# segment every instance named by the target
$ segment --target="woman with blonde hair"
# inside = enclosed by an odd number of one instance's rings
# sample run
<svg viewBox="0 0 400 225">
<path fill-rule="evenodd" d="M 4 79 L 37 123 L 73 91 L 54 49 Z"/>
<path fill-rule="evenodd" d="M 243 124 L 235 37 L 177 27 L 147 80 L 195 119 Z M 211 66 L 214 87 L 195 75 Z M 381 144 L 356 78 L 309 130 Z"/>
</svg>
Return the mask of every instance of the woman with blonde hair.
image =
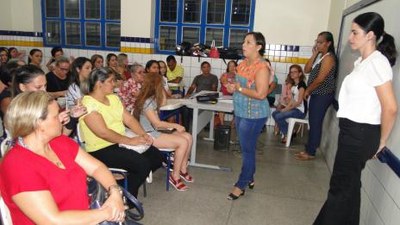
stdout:
<svg viewBox="0 0 400 225">
<path fill-rule="evenodd" d="M 16 144 L 7 152 L 0 166 L 0 187 L 1 195 L 10 211 L 12 219 L 15 224 L 97 224 L 103 221 L 123 221 L 125 214 L 125 209 L 119 189 L 115 180 L 105 165 L 82 150 L 76 142 L 61 134 L 62 125 L 58 118 L 59 108 L 57 103 L 52 96 L 42 90 L 35 92 L 25 92 L 20 94 L 12 100 L 6 115 L 5 121 L 6 127 Z M 86 179 L 87 175 L 96 179 L 109 193 L 109 197 L 100 209 L 89 210 L 89 204 Z"/>
<path fill-rule="evenodd" d="M 136 101 L 134 113 L 135 117 L 139 119 L 142 126 L 154 139 L 153 145 L 159 148 L 168 148 L 175 149 L 174 170 L 169 178 L 169 183 L 179 191 L 185 191 L 189 188 L 182 182 L 180 178 L 187 182 L 193 182 L 194 180 L 192 176 L 188 172 L 188 160 L 192 144 L 192 136 L 186 132 L 184 127 L 176 123 L 172 123 L 160 120 L 159 113 L 160 108 L 166 101 L 165 93 L 163 89 L 162 77 L 158 74 L 152 73 L 148 73 L 145 77 L 141 91 Z M 159 130 L 165 130 L 172 133 L 163 133 Z"/>
</svg>

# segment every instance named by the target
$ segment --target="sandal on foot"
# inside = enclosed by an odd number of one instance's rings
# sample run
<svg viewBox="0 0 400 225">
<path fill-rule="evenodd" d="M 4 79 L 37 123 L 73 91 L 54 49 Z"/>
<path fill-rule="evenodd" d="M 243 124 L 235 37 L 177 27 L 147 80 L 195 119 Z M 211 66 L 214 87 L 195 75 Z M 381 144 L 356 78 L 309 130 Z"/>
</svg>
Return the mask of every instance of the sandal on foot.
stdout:
<svg viewBox="0 0 400 225">
<path fill-rule="evenodd" d="M 306 151 L 302 151 L 300 152 L 293 154 L 296 156 L 308 154 Z"/>
<path fill-rule="evenodd" d="M 252 183 L 251 181 L 248 185 L 249 189 L 254 189 L 255 185 L 255 184 L 254 180 Z"/>
<path fill-rule="evenodd" d="M 314 160 L 315 158 L 315 156 L 309 155 L 306 153 L 307 154 L 298 155 L 294 158 L 297 160 L 303 161 Z"/>
<path fill-rule="evenodd" d="M 170 175 L 169 179 L 169 183 L 178 191 L 184 191 L 188 190 L 188 186 L 185 185 L 181 180 L 182 179 L 174 180 L 174 179 L 172 175 Z"/>
<path fill-rule="evenodd" d="M 230 193 L 227 197 L 228 200 L 237 200 L 239 197 L 244 195 L 245 194 L 245 190 L 242 190 L 240 194 L 239 196 L 238 194 L 238 196 L 232 193 Z"/>
<path fill-rule="evenodd" d="M 194 178 L 190 175 L 187 173 L 189 172 L 183 173 L 180 171 L 180 176 L 183 180 L 187 182 L 192 183 L 194 182 Z"/>
</svg>

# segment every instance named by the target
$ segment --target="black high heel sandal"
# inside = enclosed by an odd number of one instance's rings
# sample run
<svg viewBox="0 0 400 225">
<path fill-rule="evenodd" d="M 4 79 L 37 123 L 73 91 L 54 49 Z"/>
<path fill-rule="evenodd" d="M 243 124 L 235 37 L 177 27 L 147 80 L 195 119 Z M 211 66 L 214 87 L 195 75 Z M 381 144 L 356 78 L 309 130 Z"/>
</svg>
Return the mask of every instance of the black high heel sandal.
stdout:
<svg viewBox="0 0 400 225">
<path fill-rule="evenodd" d="M 254 180 L 252 183 L 251 181 L 248 185 L 249 189 L 254 189 L 255 184 Z"/>
<path fill-rule="evenodd" d="M 232 193 L 229 194 L 227 198 L 229 200 L 237 200 L 239 197 L 244 195 L 245 194 L 245 190 L 242 190 L 242 191 L 239 196 L 237 196 Z"/>
</svg>

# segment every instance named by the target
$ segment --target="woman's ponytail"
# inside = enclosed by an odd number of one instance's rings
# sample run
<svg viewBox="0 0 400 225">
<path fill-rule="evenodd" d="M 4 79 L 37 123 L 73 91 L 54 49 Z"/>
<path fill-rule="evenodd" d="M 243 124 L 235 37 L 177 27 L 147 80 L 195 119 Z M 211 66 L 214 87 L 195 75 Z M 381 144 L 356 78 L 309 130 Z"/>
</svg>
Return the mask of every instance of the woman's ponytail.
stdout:
<svg viewBox="0 0 400 225">
<path fill-rule="evenodd" d="M 389 34 L 384 32 L 382 35 L 381 39 L 383 39 L 381 41 L 377 43 L 377 50 L 381 52 L 384 56 L 386 56 L 389 61 L 391 66 L 394 66 L 396 61 L 397 54 L 394 37 Z"/>
</svg>

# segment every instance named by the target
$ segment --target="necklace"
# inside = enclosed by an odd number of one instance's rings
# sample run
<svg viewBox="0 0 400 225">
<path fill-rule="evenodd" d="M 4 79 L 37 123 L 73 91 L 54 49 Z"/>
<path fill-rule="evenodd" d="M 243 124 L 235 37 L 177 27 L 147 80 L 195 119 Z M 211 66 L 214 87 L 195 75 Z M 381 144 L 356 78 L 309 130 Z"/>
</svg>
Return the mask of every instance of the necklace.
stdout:
<svg viewBox="0 0 400 225">
<path fill-rule="evenodd" d="M 22 138 L 23 137 L 18 137 L 18 143 L 23 147 L 33 152 L 29 147 L 29 146 L 25 144 Z M 59 161 L 57 160 L 53 161 L 47 158 L 45 159 L 47 159 L 57 166 L 57 167 L 62 168 L 63 168 L 63 164 Z"/>
</svg>

